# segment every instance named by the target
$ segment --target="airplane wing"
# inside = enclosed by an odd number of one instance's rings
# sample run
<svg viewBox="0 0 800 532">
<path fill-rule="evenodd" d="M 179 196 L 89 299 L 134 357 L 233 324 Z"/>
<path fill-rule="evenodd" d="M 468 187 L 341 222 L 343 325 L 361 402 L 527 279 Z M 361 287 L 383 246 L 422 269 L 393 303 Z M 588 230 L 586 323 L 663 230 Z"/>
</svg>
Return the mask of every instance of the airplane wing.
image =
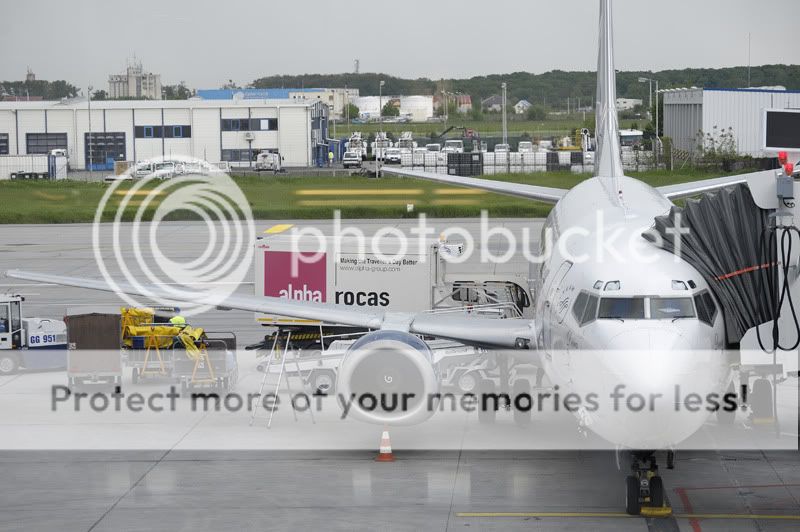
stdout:
<svg viewBox="0 0 800 532">
<path fill-rule="evenodd" d="M 768 170 L 766 171 L 715 178 L 660 187 L 656 188 L 668 199 L 673 200 L 685 198 L 733 185 L 743 183 L 747 183 L 749 179 L 756 178 L 760 178 L 773 175 L 773 171 Z"/>
<path fill-rule="evenodd" d="M 247 311 L 280 315 L 372 329 L 390 329 L 454 340 L 466 344 L 485 347 L 524 348 L 534 341 L 533 323 L 529 320 L 488 318 L 465 315 L 422 313 L 395 313 L 384 311 L 360 309 L 334 304 L 292 301 L 279 298 L 244 295 L 231 295 L 223 301 L 203 301 L 204 294 L 187 288 L 185 301 Z M 113 286 L 104 280 L 81 278 L 16 270 L 8 270 L 5 275 L 13 278 L 110 292 L 132 294 L 152 298 L 175 301 L 174 293 L 157 286 L 135 286 L 128 283 L 118 282 Z"/>
<path fill-rule="evenodd" d="M 569 190 L 485 179 L 458 176 L 385 166 L 380 170 L 384 173 L 405 177 L 410 177 L 428 180 L 446 184 L 478 189 L 508 195 L 550 203 L 557 203 Z"/>
</svg>

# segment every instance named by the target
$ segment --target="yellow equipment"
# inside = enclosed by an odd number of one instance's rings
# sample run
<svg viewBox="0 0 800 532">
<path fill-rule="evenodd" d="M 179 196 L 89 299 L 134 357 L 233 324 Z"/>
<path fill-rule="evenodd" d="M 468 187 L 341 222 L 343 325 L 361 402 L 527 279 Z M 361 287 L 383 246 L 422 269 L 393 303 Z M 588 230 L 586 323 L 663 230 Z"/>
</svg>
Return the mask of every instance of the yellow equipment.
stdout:
<svg viewBox="0 0 800 532">
<path fill-rule="evenodd" d="M 153 323 L 155 316 L 155 311 L 150 308 L 121 308 L 121 341 L 123 347 L 133 349 L 145 349 L 141 370 L 138 375 L 168 375 L 168 369 L 161 352 L 162 349 L 172 350 L 177 340 L 184 349 L 186 356 L 191 360 L 195 361 L 195 369 L 207 366 L 210 374 L 210 378 L 214 379 L 213 368 L 209 362 L 205 342 L 205 329 L 188 326 L 183 316 L 175 316 L 170 319 L 170 324 L 162 323 Z M 150 369 L 151 356 L 157 364 L 157 369 Z"/>
</svg>

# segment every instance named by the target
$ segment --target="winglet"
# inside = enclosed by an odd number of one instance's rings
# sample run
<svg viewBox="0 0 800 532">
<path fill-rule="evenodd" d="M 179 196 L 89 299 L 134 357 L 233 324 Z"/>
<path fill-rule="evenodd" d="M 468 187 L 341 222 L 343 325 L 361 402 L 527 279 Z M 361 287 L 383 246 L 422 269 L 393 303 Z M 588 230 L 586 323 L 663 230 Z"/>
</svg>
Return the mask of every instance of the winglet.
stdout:
<svg viewBox="0 0 800 532">
<path fill-rule="evenodd" d="M 615 178 L 623 175 L 623 171 L 620 154 L 618 116 L 616 106 L 616 89 L 613 44 L 613 26 L 611 0 L 600 0 L 600 14 L 597 79 L 596 128 L 597 149 L 595 167 L 595 176 L 600 177 Z"/>
</svg>

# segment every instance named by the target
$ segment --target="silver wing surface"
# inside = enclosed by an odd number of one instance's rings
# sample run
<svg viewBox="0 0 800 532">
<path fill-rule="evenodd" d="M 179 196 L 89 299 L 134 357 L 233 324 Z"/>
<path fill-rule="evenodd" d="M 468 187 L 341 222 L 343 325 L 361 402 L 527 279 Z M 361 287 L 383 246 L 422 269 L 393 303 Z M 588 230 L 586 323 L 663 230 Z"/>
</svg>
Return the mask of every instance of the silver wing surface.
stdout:
<svg viewBox="0 0 800 532">
<path fill-rule="evenodd" d="M 484 179 L 459 176 L 399 168 L 382 167 L 381 172 L 402 177 L 409 177 L 433 181 L 445 184 L 478 189 L 555 204 L 567 193 L 568 189 L 563 189 Z"/>
<path fill-rule="evenodd" d="M 519 319 L 501 319 L 449 314 L 415 313 L 395 313 L 383 311 L 358 309 L 334 304 L 293 301 L 279 298 L 250 295 L 231 295 L 222 302 L 202 300 L 204 294 L 187 289 L 185 301 L 247 311 L 274 314 L 373 329 L 390 329 L 454 340 L 465 344 L 489 347 L 514 348 L 533 343 L 535 337 L 533 321 Z M 9 270 L 5 275 L 18 279 L 118 293 L 123 293 L 174 301 L 175 293 L 156 286 L 135 286 L 128 283 L 116 282 L 114 286 L 103 280 L 81 278 L 16 270 Z"/>
</svg>

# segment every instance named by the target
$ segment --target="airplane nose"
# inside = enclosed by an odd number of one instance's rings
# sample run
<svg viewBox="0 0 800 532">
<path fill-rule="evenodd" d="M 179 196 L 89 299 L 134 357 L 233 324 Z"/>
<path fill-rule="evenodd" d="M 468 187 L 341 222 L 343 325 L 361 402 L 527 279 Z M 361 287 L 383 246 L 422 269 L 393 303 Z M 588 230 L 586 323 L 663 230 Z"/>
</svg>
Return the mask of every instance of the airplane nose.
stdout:
<svg viewBox="0 0 800 532">
<path fill-rule="evenodd" d="M 647 328 L 637 328 L 621 332 L 610 338 L 608 348 L 616 350 L 646 350 L 650 351 L 655 350 L 659 350 L 684 349 L 689 347 L 682 337 L 678 332 L 670 330 Z"/>
<path fill-rule="evenodd" d="M 704 398 L 710 392 L 719 392 L 721 382 L 725 382 L 723 373 L 728 370 L 721 363 L 720 354 L 708 350 L 694 349 L 680 332 L 664 327 L 641 327 L 627 329 L 607 338 L 605 348 L 591 353 L 581 353 L 582 360 L 587 369 L 582 380 L 575 382 L 582 391 L 595 391 L 600 398 L 601 406 L 595 414 L 595 424 L 589 428 L 607 440 L 626 447 L 643 449 L 668 447 L 681 442 L 699 429 L 710 415 L 705 408 L 691 412 L 682 406 L 676 407 L 688 393 L 695 393 Z"/>
</svg>

